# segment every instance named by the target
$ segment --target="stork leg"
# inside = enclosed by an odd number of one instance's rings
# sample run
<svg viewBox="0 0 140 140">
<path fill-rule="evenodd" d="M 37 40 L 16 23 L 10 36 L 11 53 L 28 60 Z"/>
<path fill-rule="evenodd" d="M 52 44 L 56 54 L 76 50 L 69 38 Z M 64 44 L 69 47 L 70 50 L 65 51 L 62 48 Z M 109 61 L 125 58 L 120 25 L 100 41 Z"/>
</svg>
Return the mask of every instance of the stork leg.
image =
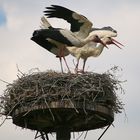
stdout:
<svg viewBox="0 0 140 140">
<path fill-rule="evenodd" d="M 83 67 L 82 70 L 78 70 L 79 60 L 80 59 L 77 59 L 77 63 L 75 68 L 75 72 L 78 73 L 85 73 L 84 68 L 85 70 L 85 64 L 87 59 L 84 59 L 83 63 Z"/>
<path fill-rule="evenodd" d="M 79 61 L 79 57 L 77 60 L 77 63 L 75 67 L 75 73 L 79 73 L 78 72 Z"/>
<path fill-rule="evenodd" d="M 59 56 L 60 64 L 61 68 L 61 72 L 64 73 L 63 71 L 62 60 L 61 56 Z"/>
<path fill-rule="evenodd" d="M 71 73 L 71 72 L 68 65 L 66 60 L 64 56 L 63 57 L 64 61 L 67 67 L 69 73 Z"/>
<path fill-rule="evenodd" d="M 84 59 L 83 62 L 83 66 L 82 73 L 84 73 L 85 65 L 87 59 Z"/>
<path fill-rule="evenodd" d="M 71 73 L 71 72 L 65 58 L 64 53 L 65 46 L 61 48 L 60 51 L 60 57 L 63 57 L 65 63 L 69 73 Z M 62 65 L 62 62 L 61 63 Z"/>
</svg>

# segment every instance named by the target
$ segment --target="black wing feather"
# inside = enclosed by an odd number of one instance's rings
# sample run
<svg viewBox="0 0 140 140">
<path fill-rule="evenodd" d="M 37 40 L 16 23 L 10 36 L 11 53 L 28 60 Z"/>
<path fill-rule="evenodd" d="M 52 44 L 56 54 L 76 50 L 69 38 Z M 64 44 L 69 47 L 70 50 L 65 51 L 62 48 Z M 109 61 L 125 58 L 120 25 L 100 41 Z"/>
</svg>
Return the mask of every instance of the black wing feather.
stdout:
<svg viewBox="0 0 140 140">
<path fill-rule="evenodd" d="M 44 11 L 45 15 L 49 18 L 58 17 L 56 18 L 61 18 L 65 20 L 71 24 L 71 31 L 73 32 L 77 32 L 81 29 L 79 28 L 85 23 L 83 22 L 78 22 L 80 21 L 74 18 L 73 19 L 73 15 L 75 12 L 64 7 L 56 5 L 50 5 L 53 7 L 46 7 L 46 9 L 48 10 Z"/>
<path fill-rule="evenodd" d="M 39 36 L 37 35 L 42 36 L 46 39 L 48 39 L 49 38 L 59 42 L 65 44 L 69 46 L 73 46 L 72 42 L 69 41 L 66 37 L 62 35 L 60 31 L 62 29 L 53 28 L 49 29 L 42 29 L 34 31 L 33 36 L 37 36 L 35 35 Z"/>
<path fill-rule="evenodd" d="M 40 35 L 36 36 L 33 35 L 31 38 L 32 42 L 33 41 L 45 49 L 51 52 L 51 51 L 53 48 L 57 48 L 58 47 L 54 44 L 45 39 L 45 37 L 41 36 Z"/>
</svg>

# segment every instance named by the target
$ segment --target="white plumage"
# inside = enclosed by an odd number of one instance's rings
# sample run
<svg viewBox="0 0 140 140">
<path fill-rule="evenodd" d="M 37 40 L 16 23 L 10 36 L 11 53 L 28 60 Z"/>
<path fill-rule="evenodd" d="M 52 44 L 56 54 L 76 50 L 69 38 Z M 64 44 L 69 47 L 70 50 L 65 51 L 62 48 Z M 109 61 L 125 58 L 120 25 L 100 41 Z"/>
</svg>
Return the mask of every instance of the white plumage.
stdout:
<svg viewBox="0 0 140 140">
<path fill-rule="evenodd" d="M 82 47 L 81 48 L 73 47 L 67 47 L 68 51 L 69 49 L 70 54 L 77 58 L 77 62 L 75 70 L 78 71 L 78 67 L 80 58 L 83 59 L 83 67 L 81 71 L 80 72 L 84 73 L 85 65 L 86 62 L 89 57 L 98 57 L 102 52 L 105 46 L 102 44 L 98 44 L 98 45 L 95 43 L 89 42 L 91 43 L 88 43 Z M 108 37 L 105 37 L 101 40 L 105 43 L 104 44 L 108 45 L 113 44 L 115 43 L 113 41 L 112 38 Z"/>
<path fill-rule="evenodd" d="M 52 27 L 45 17 L 42 17 L 41 20 L 41 30 L 38 30 L 34 31 L 33 35 L 34 37 L 44 38 L 45 43 L 47 40 L 47 43 L 44 47 L 43 41 L 42 43 L 38 42 L 37 42 L 35 38 L 34 41 L 48 50 L 48 45 L 53 44 L 51 45 L 51 49 L 49 49 L 49 51 L 58 56 L 60 60 L 61 67 L 62 73 L 63 71 L 62 62 L 61 58 L 62 56 L 64 60 L 68 69 L 69 72 L 70 70 L 68 66 L 64 56 L 68 55 L 68 49 L 66 49 L 67 46 L 71 47 L 75 46 L 76 47 L 81 47 L 89 43 L 103 43 L 101 44 L 105 45 L 100 39 L 97 35 L 88 36 L 84 39 L 79 38 L 79 37 L 70 31 L 65 29 L 55 28 Z"/>
<path fill-rule="evenodd" d="M 75 57 L 77 58 L 77 62 L 75 70 L 78 71 L 79 58 L 80 60 L 80 58 L 84 59 L 82 72 L 84 72 L 85 64 L 87 59 L 92 56 L 95 57 L 99 56 L 102 52 L 104 48 L 106 45 L 113 44 L 120 48 L 121 43 L 118 42 L 112 38 L 110 37 L 116 37 L 117 35 L 117 31 L 110 27 L 96 28 L 92 28 L 92 22 L 90 22 L 87 18 L 82 15 L 79 14 L 64 7 L 55 5 L 52 5 L 52 7 L 47 7 L 47 11 L 44 11 L 45 13 L 48 17 L 52 17 L 63 18 L 63 19 L 68 21 L 71 25 L 71 31 L 66 29 L 58 28 L 53 28 L 48 21 L 46 17 L 42 17 L 41 20 L 41 29 L 39 30 L 34 31 L 33 35 L 35 39 L 33 40 L 37 43 L 54 54 L 60 58 L 61 69 L 63 70 L 61 59 L 62 56 L 67 66 L 69 71 L 70 71 L 64 56 L 66 56 L 70 53 L 71 54 Z M 100 44 L 96 45 L 98 44 L 96 43 L 102 43 Z M 37 40 L 36 38 L 37 35 Z"/>
<path fill-rule="evenodd" d="M 112 38 L 109 37 L 116 37 L 117 35 L 117 33 L 113 28 L 109 27 L 102 27 L 104 28 L 97 29 L 93 29 L 89 35 L 88 37 L 90 37 L 94 35 L 98 35 L 101 39 L 102 38 L 103 43 L 97 45 L 97 43 L 91 41 L 87 43 L 81 47 L 71 46 L 66 46 L 66 48 L 64 52 L 68 50 L 70 54 L 74 56 L 75 58 L 76 56 L 77 61 L 76 68 L 75 66 L 75 71 L 79 72 L 78 71 L 78 67 L 80 58 L 83 59 L 83 67 L 81 71 L 82 72 L 84 72 L 85 64 L 89 56 L 90 57 L 98 57 L 102 52 L 105 46 L 105 44 L 109 45 L 110 44 L 115 44 L 118 48 L 119 46 L 115 43 L 121 44 L 119 45 L 123 45 Z M 48 18 L 44 18 L 44 20 L 46 20 L 46 22 L 43 23 L 45 24 L 47 21 L 47 19 Z M 57 45 L 58 47 L 60 46 L 58 45 Z"/>
</svg>

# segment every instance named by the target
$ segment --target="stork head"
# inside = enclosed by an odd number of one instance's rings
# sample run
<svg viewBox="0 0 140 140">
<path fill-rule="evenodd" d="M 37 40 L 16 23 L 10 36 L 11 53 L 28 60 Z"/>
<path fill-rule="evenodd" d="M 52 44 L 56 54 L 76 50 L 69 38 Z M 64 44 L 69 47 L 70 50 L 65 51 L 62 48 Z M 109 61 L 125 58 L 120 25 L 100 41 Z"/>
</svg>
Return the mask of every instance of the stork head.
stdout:
<svg viewBox="0 0 140 140">
<path fill-rule="evenodd" d="M 92 28 L 91 33 L 90 31 L 90 35 L 94 35 L 95 34 L 99 36 L 99 38 L 110 37 L 116 37 L 117 35 L 117 31 L 111 27 L 109 26 L 105 27 L 99 28 Z"/>
<path fill-rule="evenodd" d="M 36 37 L 41 35 L 41 30 L 35 30 L 33 33 L 33 37 Z"/>
<path fill-rule="evenodd" d="M 110 37 L 106 37 L 103 39 L 103 41 L 106 45 L 114 44 L 116 46 L 121 49 L 121 47 L 120 46 L 125 46 L 122 44 L 121 43 Z M 119 46 L 119 45 L 121 45 Z"/>
<path fill-rule="evenodd" d="M 107 48 L 108 48 L 104 42 L 100 39 L 98 35 L 94 35 L 90 36 L 90 41 L 92 41 L 96 43 L 100 43 L 106 47 Z"/>
<path fill-rule="evenodd" d="M 42 42 L 42 40 L 45 40 L 45 38 L 42 34 L 41 30 L 35 30 L 32 35 L 31 40 L 37 43 Z"/>
</svg>

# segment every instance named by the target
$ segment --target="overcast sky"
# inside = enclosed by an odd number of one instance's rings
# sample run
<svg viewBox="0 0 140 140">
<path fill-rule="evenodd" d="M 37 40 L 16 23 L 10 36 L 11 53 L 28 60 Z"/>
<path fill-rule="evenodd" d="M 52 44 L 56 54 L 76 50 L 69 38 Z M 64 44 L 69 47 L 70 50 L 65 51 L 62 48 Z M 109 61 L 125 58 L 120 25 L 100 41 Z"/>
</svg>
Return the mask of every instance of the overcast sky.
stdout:
<svg viewBox="0 0 140 140">
<path fill-rule="evenodd" d="M 101 140 L 133 140 L 131 139 L 138 140 L 140 137 L 140 105 L 139 101 L 140 97 L 140 73 L 140 34 L 139 36 L 140 28 L 140 0 L 105 0 L 44 0 L 0 0 L 0 78 L 10 83 L 17 78 L 17 65 L 22 72 L 26 73 L 33 68 L 39 68 L 41 72 L 46 70 L 51 69 L 60 71 L 60 67 L 58 59 L 56 59 L 54 55 L 48 52 L 30 40 L 33 31 L 39 28 L 40 21 L 40 17 L 42 16 L 46 6 L 50 6 L 52 4 L 57 4 L 68 8 L 78 12 L 84 15 L 93 22 L 94 27 L 111 26 L 118 31 L 118 35 L 117 39 L 125 45 L 125 47 L 122 51 L 114 46 L 109 46 L 109 49 L 104 49 L 103 53 L 97 58 L 90 58 L 87 63 L 86 70 L 98 72 L 104 72 L 109 69 L 113 66 L 116 65 L 122 68 L 124 72 L 121 72 L 121 79 L 128 81 L 123 86 L 126 94 L 120 96 L 125 105 L 125 109 L 127 116 L 127 120 L 124 114 L 116 115 L 114 123 L 115 128 L 111 127 L 104 136 Z M 35 133 L 29 130 L 21 130 L 21 128 L 17 127 L 9 120 L 0 128 L 0 139 L 3 140 L 30 140 L 34 139 Z M 104 131 L 99 129 L 95 131 L 89 131 L 86 140 L 97 139 L 99 135 Z M 61 20 L 50 19 L 51 24 L 56 27 L 63 27 L 67 28 L 70 26 L 65 22 Z M 6 87 L 5 83 L 0 81 L 0 93 L 1 95 Z M 72 60 L 75 58 L 68 56 L 67 58 L 71 68 L 71 70 L 74 66 Z M 51 137 L 52 140 L 56 138 Z M 0 123 L 2 120 L 0 118 Z"/>
</svg>

